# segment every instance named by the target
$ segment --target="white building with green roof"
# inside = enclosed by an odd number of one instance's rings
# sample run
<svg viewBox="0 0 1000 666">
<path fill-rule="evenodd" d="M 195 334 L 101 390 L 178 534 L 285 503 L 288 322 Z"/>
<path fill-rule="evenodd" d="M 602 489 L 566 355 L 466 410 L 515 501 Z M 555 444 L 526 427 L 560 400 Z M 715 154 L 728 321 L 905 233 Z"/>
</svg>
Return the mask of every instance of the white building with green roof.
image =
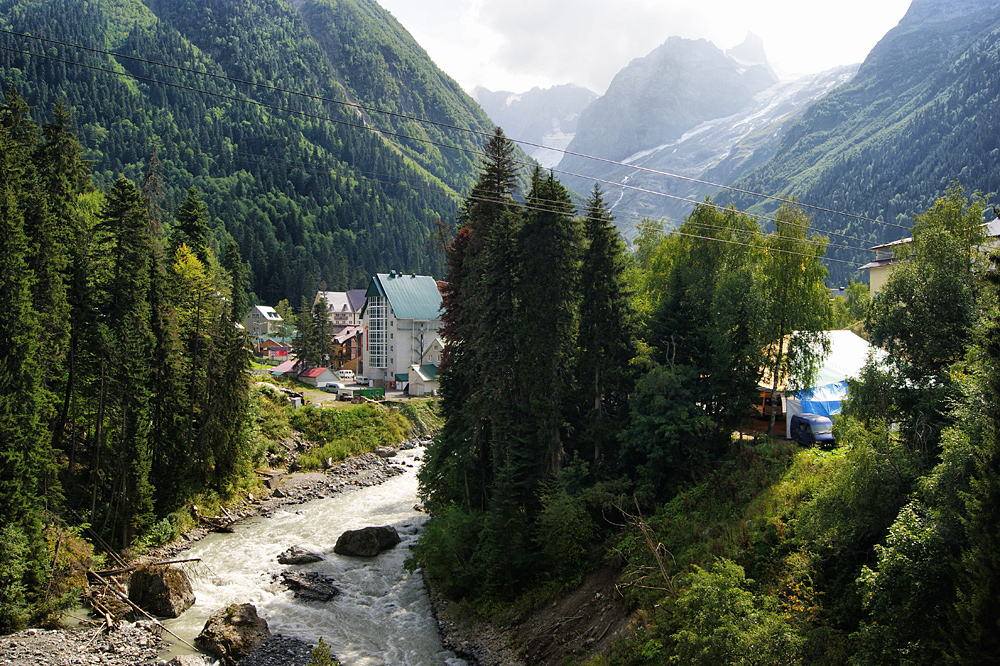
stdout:
<svg viewBox="0 0 1000 666">
<path fill-rule="evenodd" d="M 365 304 L 361 311 L 364 333 L 362 378 L 374 381 L 376 387 L 405 387 L 409 382 L 409 373 L 413 365 L 421 365 L 425 353 L 439 335 L 441 327 L 442 299 L 435 280 L 429 276 L 391 272 L 387 274 L 376 274 L 372 279 L 367 290 Z"/>
</svg>

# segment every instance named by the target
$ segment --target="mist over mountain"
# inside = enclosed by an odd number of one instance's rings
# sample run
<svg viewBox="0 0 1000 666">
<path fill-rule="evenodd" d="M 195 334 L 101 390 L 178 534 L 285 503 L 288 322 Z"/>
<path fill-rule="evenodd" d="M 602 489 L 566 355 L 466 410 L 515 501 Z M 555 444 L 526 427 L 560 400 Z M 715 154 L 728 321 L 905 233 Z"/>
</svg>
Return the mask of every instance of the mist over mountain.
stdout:
<svg viewBox="0 0 1000 666">
<path fill-rule="evenodd" d="M 508 137 L 558 149 L 565 149 L 575 136 L 580 115 L 587 106 L 597 98 L 597 94 L 585 88 L 571 84 L 550 87 L 546 89 L 535 88 L 520 94 L 507 91 L 492 91 L 478 86 L 473 92 L 473 96 L 495 123 L 503 128 Z M 555 167 L 563 156 L 561 152 L 524 145 L 525 150 L 544 167 Z"/>
<path fill-rule="evenodd" d="M 619 73 L 605 95 L 584 110 L 571 151 L 626 163 L 619 165 L 567 155 L 558 165 L 559 170 L 606 181 L 602 186 L 619 217 L 620 228 L 626 236 L 633 235 L 638 218 L 645 216 L 679 221 L 692 208 L 691 199 L 699 200 L 717 189 L 640 170 L 634 167 L 658 170 L 703 180 L 709 171 L 727 183 L 771 157 L 776 141 L 791 117 L 853 76 L 857 67 L 843 67 L 791 81 L 779 81 L 768 62 L 761 39 L 750 33 L 742 44 L 725 52 L 704 40 L 694 41 L 673 37 L 645 58 L 637 59 Z M 567 183 L 578 191 L 588 191 L 593 183 L 586 178 L 563 175 Z M 606 182 L 620 183 L 626 187 L 616 188 Z"/>
</svg>

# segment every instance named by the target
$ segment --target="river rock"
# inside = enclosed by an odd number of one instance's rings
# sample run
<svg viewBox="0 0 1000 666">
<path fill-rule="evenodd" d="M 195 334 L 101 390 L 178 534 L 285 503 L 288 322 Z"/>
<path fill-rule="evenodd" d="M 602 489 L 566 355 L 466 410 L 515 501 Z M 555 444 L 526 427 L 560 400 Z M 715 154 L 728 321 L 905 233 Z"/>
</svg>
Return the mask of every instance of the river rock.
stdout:
<svg viewBox="0 0 1000 666">
<path fill-rule="evenodd" d="M 130 581 L 128 594 L 130 601 L 154 616 L 176 618 L 195 603 L 195 596 L 186 573 L 181 569 L 167 565 L 151 565 L 138 568 L 133 572 Z"/>
<path fill-rule="evenodd" d="M 282 564 L 293 565 L 306 564 L 320 561 L 324 558 L 317 554 L 306 550 L 298 546 L 292 546 L 278 556 L 277 561 Z"/>
<path fill-rule="evenodd" d="M 366 557 L 374 557 L 383 551 L 399 544 L 401 540 L 395 528 L 391 526 L 384 526 L 380 527 L 368 527 L 357 530 L 350 530 L 343 533 L 339 538 L 334 548 L 334 552 L 342 555 Z"/>
<path fill-rule="evenodd" d="M 376 449 L 375 454 L 380 457 L 385 459 L 394 457 L 397 455 L 397 451 L 393 449 L 385 447 L 380 447 Z"/>
<path fill-rule="evenodd" d="M 316 572 L 297 572 L 285 572 L 281 574 L 282 583 L 295 593 L 295 597 L 313 601 L 327 602 L 340 592 L 333 584 L 333 580 Z"/>
<path fill-rule="evenodd" d="M 197 647 L 221 659 L 224 666 L 233 666 L 261 644 L 270 634 L 266 621 L 258 616 L 255 606 L 248 604 L 232 604 L 214 613 L 206 623 L 202 631 L 194 640 Z"/>
</svg>

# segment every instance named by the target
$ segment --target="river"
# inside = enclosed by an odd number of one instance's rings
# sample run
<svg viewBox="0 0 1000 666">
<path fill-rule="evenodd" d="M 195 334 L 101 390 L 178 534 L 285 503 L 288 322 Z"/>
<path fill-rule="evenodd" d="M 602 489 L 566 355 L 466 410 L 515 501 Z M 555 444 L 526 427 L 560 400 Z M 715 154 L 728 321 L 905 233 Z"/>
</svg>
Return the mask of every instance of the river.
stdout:
<svg viewBox="0 0 1000 666">
<path fill-rule="evenodd" d="M 192 643 L 211 613 L 231 603 L 252 603 L 267 622 L 271 632 L 316 644 L 321 636 L 344 666 L 459 666 L 467 663 L 442 647 L 426 589 L 419 573 L 409 574 L 403 566 L 426 516 L 412 508 L 417 501 L 416 458 L 423 454 L 423 448 L 399 452 L 400 463 L 408 463 L 407 472 L 381 484 L 298 505 L 289 505 L 268 518 L 255 518 L 238 525 L 233 534 L 213 533 L 192 546 L 183 556 L 202 559 L 189 569 L 197 602 L 179 618 L 163 622 L 166 628 Z M 332 553 L 333 545 L 343 531 L 376 525 L 392 525 L 398 530 L 403 543 L 373 559 L 346 557 Z M 301 601 L 272 577 L 287 568 L 320 573 L 333 579 L 341 594 L 326 603 Z M 278 563 L 276 556 L 294 544 L 321 555 L 324 560 L 313 564 L 287 567 Z M 172 655 L 185 652 L 176 645 Z"/>
</svg>

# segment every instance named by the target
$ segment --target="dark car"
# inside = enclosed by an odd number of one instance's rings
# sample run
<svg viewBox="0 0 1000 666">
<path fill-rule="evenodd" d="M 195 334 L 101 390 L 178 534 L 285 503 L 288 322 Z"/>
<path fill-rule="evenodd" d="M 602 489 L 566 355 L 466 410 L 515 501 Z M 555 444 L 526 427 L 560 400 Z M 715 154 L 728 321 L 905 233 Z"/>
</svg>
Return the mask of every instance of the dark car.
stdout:
<svg viewBox="0 0 1000 666">
<path fill-rule="evenodd" d="M 833 426 L 831 418 L 809 413 L 792 415 L 790 427 L 791 438 L 803 445 L 810 446 L 817 444 L 824 448 L 832 448 L 835 444 L 835 439 L 832 430 Z"/>
</svg>

